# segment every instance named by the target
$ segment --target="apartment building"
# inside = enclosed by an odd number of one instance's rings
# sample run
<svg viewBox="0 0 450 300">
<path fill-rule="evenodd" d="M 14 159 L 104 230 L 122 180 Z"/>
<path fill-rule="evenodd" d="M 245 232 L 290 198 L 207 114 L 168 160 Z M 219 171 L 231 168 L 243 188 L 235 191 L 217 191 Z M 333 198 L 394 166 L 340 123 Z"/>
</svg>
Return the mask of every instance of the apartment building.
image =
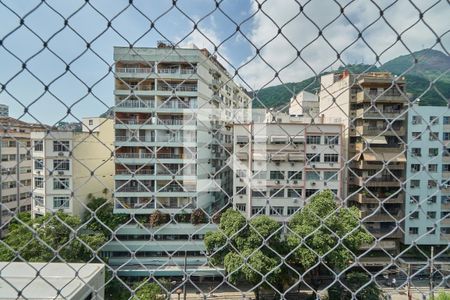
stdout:
<svg viewBox="0 0 450 300">
<path fill-rule="evenodd" d="M 9 117 L 0 117 L 0 144 L 1 166 L 1 180 L 0 197 L 1 201 L 0 210 L 0 225 L 8 223 L 14 213 L 19 212 L 31 211 L 31 192 L 32 188 L 31 181 L 32 177 L 31 175 L 32 167 L 30 153 L 31 142 L 30 141 L 30 131 L 42 131 L 46 129 L 43 125 L 29 123 Z"/>
<path fill-rule="evenodd" d="M 319 118 L 319 99 L 318 95 L 305 91 L 300 91 L 296 96 L 291 98 L 289 108 L 289 115 L 292 116 L 302 117 L 312 119 Z"/>
<path fill-rule="evenodd" d="M 321 77 L 321 83 L 322 89 L 319 94 L 321 114 L 330 122 L 344 124 L 344 140 L 343 147 L 345 152 L 346 166 L 346 192 L 348 205 L 356 205 L 361 211 L 361 216 L 366 226 L 378 240 L 376 249 L 395 251 L 403 235 L 398 226 L 404 217 L 404 193 L 402 186 L 405 179 L 405 165 L 406 115 L 405 106 L 408 102 L 408 97 L 405 92 L 405 79 L 401 77 L 396 77 L 386 72 L 377 72 L 361 74 L 351 74 L 347 71 L 337 74 L 329 74 Z"/>
<path fill-rule="evenodd" d="M 342 124 L 306 124 L 293 121 L 283 122 L 277 121 L 284 119 L 278 116 L 276 122 L 236 124 L 234 128 L 234 147 L 233 207 L 250 218 L 255 215 L 262 214 L 268 215 L 279 221 L 283 221 L 287 219 L 306 203 L 310 197 L 324 189 L 330 189 L 340 198 L 343 184 L 341 175 L 344 165 L 341 146 L 342 134 Z"/>
<path fill-rule="evenodd" d="M 405 244 L 415 243 L 421 245 L 448 245 L 450 238 L 450 110 L 443 107 L 413 105 L 409 111 L 408 116 L 408 145 L 406 175 L 407 173 L 405 211 Z"/>
<path fill-rule="evenodd" d="M 156 48 L 140 48 L 114 47 L 115 73 L 115 105 L 114 109 L 115 123 L 115 213 L 149 215 L 157 211 L 174 216 L 178 214 L 189 214 L 199 209 L 210 214 L 227 204 L 232 191 L 231 167 L 226 164 L 232 150 L 232 128 L 229 121 L 250 106 L 250 99 L 243 88 L 237 85 L 219 61 L 205 49 L 199 49 L 195 46 L 183 48 L 172 47 L 161 41 Z M 186 233 L 182 238 L 169 236 L 162 240 L 147 242 L 153 250 L 145 255 L 159 258 L 160 263 L 145 265 L 150 269 L 161 269 L 161 263 L 171 267 L 171 271 L 161 272 L 171 276 L 175 273 L 180 277 L 183 273 L 182 267 L 171 257 L 185 252 L 190 246 L 189 236 L 195 235 L 198 229 L 189 227 L 187 223 L 178 223 L 172 232 L 182 231 Z M 106 248 L 111 256 L 125 254 L 121 247 L 112 243 Z M 200 266 L 194 250 L 187 259 L 187 264 Z M 129 271 L 130 276 L 139 275 L 135 265 L 130 264 L 121 268 Z M 144 244 L 142 241 L 126 241 L 121 245 Z M 147 234 L 148 229 L 144 229 L 136 235 Z M 195 249 L 203 249 L 199 242 Z"/>
<path fill-rule="evenodd" d="M 113 176 L 114 172 L 113 152 L 114 134 L 114 123 L 112 119 L 94 117 L 82 119 L 82 131 L 78 132 L 72 131 L 31 132 L 32 150 L 32 173 L 33 189 L 32 214 L 35 216 L 59 210 L 69 214 L 81 217 L 85 211 L 85 206 L 90 195 L 97 197 L 110 197 L 113 190 L 114 182 Z"/>
<path fill-rule="evenodd" d="M 0 104 L 0 117 L 8 117 L 9 115 L 9 109 L 8 105 L 2 104 Z"/>
</svg>

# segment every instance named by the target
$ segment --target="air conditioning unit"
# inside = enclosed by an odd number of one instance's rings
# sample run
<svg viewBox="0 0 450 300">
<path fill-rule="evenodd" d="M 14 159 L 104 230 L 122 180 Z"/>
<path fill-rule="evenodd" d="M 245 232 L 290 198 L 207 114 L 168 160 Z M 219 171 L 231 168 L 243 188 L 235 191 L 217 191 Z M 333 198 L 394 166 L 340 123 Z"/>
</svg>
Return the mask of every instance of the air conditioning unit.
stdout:
<svg viewBox="0 0 450 300">
<path fill-rule="evenodd" d="M 41 175 L 41 171 L 37 171 L 37 174 L 40 175 Z"/>
<path fill-rule="evenodd" d="M 316 165 L 314 164 L 311 165 L 312 168 L 316 168 Z"/>
<path fill-rule="evenodd" d="M 58 175 L 64 175 L 64 171 L 58 171 Z"/>
<path fill-rule="evenodd" d="M 291 166 L 294 166 L 295 164 L 296 163 L 291 163 Z"/>
<path fill-rule="evenodd" d="M 64 152 L 58 152 L 58 156 L 64 156 Z"/>
<path fill-rule="evenodd" d="M 276 184 L 280 184 L 280 181 L 278 180 L 275 181 Z"/>
<path fill-rule="evenodd" d="M 298 184 L 298 181 L 296 180 L 293 181 L 294 184 Z"/>
<path fill-rule="evenodd" d="M 276 166 L 279 166 L 281 164 L 278 162 L 276 162 Z"/>
<path fill-rule="evenodd" d="M 311 149 L 312 147 L 312 149 L 316 149 L 316 145 L 312 145 Z"/>
<path fill-rule="evenodd" d="M 240 180 L 240 182 L 243 182 L 244 181 L 241 177 Z"/>
<path fill-rule="evenodd" d="M 311 182 L 311 185 L 314 186 L 316 185 L 316 182 Z"/>
<path fill-rule="evenodd" d="M 333 149 L 334 147 L 334 145 L 332 144 L 328 146 L 330 147 L 329 148 Z"/>
<path fill-rule="evenodd" d="M 333 166 L 335 164 L 333 163 L 329 163 L 330 166 Z"/>
</svg>

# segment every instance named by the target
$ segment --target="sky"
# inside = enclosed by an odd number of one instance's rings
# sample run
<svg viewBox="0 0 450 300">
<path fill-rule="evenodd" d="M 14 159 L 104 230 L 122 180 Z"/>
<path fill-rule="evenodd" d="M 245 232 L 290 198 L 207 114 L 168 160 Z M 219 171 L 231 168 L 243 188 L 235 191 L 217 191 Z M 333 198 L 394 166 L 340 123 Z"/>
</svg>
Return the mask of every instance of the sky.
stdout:
<svg viewBox="0 0 450 300">
<path fill-rule="evenodd" d="M 168 40 L 180 46 L 192 44 L 214 51 L 232 74 L 237 70 L 236 80 L 246 88 L 255 91 L 265 87 L 288 82 L 297 82 L 326 70 L 334 69 L 341 65 L 359 63 L 379 65 L 395 57 L 426 48 L 432 48 L 450 54 L 450 4 L 445 0 L 309 0 L 269 0 L 265 1 L 249 0 L 132 0 L 70 0 L 1 0 L 0 5 L 0 83 L 4 86 L 0 93 L 0 103 L 10 105 L 10 115 L 26 121 L 46 123 L 52 125 L 59 121 L 70 121 L 100 114 L 113 105 L 113 73 L 108 70 L 113 66 L 113 46 L 129 46 L 154 47 L 158 40 Z"/>
</svg>

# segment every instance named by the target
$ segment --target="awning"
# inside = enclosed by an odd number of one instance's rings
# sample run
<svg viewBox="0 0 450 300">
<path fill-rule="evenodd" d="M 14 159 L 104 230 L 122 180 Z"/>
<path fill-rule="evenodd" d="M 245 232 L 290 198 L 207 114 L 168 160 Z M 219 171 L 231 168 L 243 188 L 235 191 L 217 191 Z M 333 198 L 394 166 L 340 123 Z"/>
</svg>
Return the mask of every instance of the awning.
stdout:
<svg viewBox="0 0 450 300">
<path fill-rule="evenodd" d="M 253 154 L 253 159 L 256 160 L 261 160 L 266 161 L 267 159 L 267 153 L 255 152 Z"/>
<path fill-rule="evenodd" d="M 304 143 L 305 139 L 304 136 L 294 136 L 292 137 L 291 138 L 292 142 L 295 143 Z"/>
<path fill-rule="evenodd" d="M 385 137 L 383 136 L 367 136 L 369 137 L 365 137 L 366 142 L 370 144 L 387 144 L 387 141 Z"/>
<path fill-rule="evenodd" d="M 384 159 L 382 154 L 374 153 L 363 153 L 364 162 L 365 161 L 383 161 Z"/>
<path fill-rule="evenodd" d="M 249 140 L 248 136 L 237 136 L 237 143 L 248 143 L 249 141 Z"/>
<path fill-rule="evenodd" d="M 383 155 L 385 161 L 396 162 L 406 162 L 406 158 L 404 154 L 405 153 L 388 153 L 384 152 Z"/>
<path fill-rule="evenodd" d="M 268 137 L 266 136 L 256 136 L 258 135 L 254 136 L 254 139 L 255 143 L 267 143 L 267 141 Z"/>
<path fill-rule="evenodd" d="M 271 136 L 271 139 L 270 139 L 272 143 L 284 143 L 282 142 L 286 143 L 288 141 L 288 137 L 286 136 Z"/>
</svg>

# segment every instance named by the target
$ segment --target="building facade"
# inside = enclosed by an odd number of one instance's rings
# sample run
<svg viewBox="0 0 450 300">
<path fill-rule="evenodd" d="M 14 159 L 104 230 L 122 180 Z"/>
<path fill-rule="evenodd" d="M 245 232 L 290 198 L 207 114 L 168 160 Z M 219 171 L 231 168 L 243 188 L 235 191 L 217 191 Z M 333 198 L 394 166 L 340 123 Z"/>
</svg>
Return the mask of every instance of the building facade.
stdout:
<svg viewBox="0 0 450 300">
<path fill-rule="evenodd" d="M 199 49 L 194 46 L 187 48 L 175 48 L 160 42 L 156 48 L 114 47 L 115 73 L 115 106 L 113 110 L 115 118 L 115 201 L 114 212 L 147 216 L 157 212 L 167 214 L 172 218 L 179 214 L 188 214 L 200 210 L 210 215 L 228 203 L 232 191 L 231 168 L 227 163 L 232 149 L 232 129 L 230 120 L 250 106 L 250 99 L 244 90 L 236 84 L 218 60 L 205 49 Z M 125 241 L 120 245 L 110 243 L 105 249 L 106 255 L 114 256 L 113 265 L 127 259 L 121 245 L 148 245 L 149 249 L 146 254 L 155 263 L 142 259 L 148 270 L 163 270 L 157 274 L 162 276 L 183 275 L 183 268 L 172 255 L 185 255 L 185 251 L 194 251 L 187 258 L 187 265 L 200 267 L 198 252 L 202 241 L 192 250 L 190 237 L 198 232 L 195 228 L 181 237 L 172 237 L 178 231 L 182 231 L 191 224 L 178 223 L 164 239 L 159 241 L 146 239 L 153 234 L 145 234 L 145 240 Z M 121 267 L 130 276 L 140 276 L 133 263 Z M 146 233 L 149 229 L 141 229 L 137 235 Z"/>
<path fill-rule="evenodd" d="M 302 91 L 295 96 L 296 97 L 291 98 L 289 108 L 289 115 L 291 116 L 302 117 L 312 119 L 318 118 L 320 114 L 319 107 L 319 99 L 318 95 L 306 91 Z"/>
<path fill-rule="evenodd" d="M 32 164 L 30 152 L 31 148 L 30 133 L 33 131 L 42 131 L 46 129 L 45 127 L 37 124 L 28 123 L 9 117 L 0 117 L 0 145 L 1 167 L 1 182 L 0 197 L 1 201 L 0 216 L 0 224 L 4 224 L 10 221 L 13 214 L 17 212 L 31 211 L 32 173 Z"/>
<path fill-rule="evenodd" d="M 113 189 L 113 176 L 114 172 L 113 155 L 114 132 L 112 119 L 95 118 L 83 118 L 81 132 L 65 131 L 33 132 L 31 136 L 32 146 L 32 173 L 33 189 L 32 214 L 36 216 L 54 211 L 61 210 L 66 213 L 82 217 L 85 210 L 85 206 L 90 196 L 99 197 L 111 196 Z"/>
<path fill-rule="evenodd" d="M 406 184 L 405 219 L 405 244 L 434 245 L 448 245 L 450 235 L 450 110 L 441 107 L 413 105 L 408 114 L 408 145 L 406 173 L 408 180 Z"/>
<path fill-rule="evenodd" d="M 0 104 L 0 117 L 9 117 L 9 109 L 8 105 L 2 104 Z"/>
<path fill-rule="evenodd" d="M 390 251 L 396 251 L 398 244 L 402 239 L 402 231 L 398 228 L 404 217 L 404 191 L 402 187 L 405 180 L 406 150 L 405 144 L 406 138 L 406 113 L 405 106 L 408 102 L 408 97 L 405 92 L 405 80 L 385 72 L 379 72 L 360 74 L 351 74 L 347 71 L 339 74 L 329 74 L 321 77 L 320 110 L 328 122 L 340 123 L 344 125 L 344 146 L 346 165 L 346 179 L 347 184 L 345 194 L 348 200 L 348 205 L 356 205 L 361 211 L 361 216 L 367 228 L 378 240 L 376 249 L 382 249 Z"/>
<path fill-rule="evenodd" d="M 324 189 L 329 189 L 335 193 L 340 200 L 342 189 L 342 178 L 341 174 L 344 167 L 343 162 L 341 145 L 342 135 L 342 124 L 305 124 L 292 121 L 287 123 L 279 122 L 236 124 L 234 128 L 234 148 L 233 207 L 250 218 L 254 215 L 263 214 L 268 215 L 279 221 L 286 220 L 307 202 L 309 198 Z"/>
</svg>

